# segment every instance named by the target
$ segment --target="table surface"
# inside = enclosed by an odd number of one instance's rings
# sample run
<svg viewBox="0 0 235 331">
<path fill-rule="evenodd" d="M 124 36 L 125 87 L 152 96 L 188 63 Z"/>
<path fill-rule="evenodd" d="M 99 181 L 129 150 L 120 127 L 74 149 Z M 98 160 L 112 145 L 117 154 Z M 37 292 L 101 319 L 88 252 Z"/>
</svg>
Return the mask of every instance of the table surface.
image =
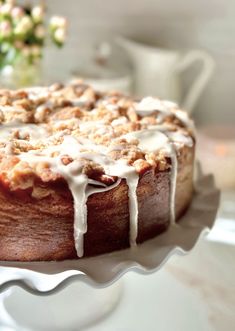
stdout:
<svg viewBox="0 0 235 331">
<path fill-rule="evenodd" d="M 235 246 L 211 242 L 203 240 L 196 247 L 188 256 L 182 257 L 172 257 L 163 269 L 154 274 L 145 276 L 134 273 L 129 273 L 123 277 L 124 289 L 120 303 L 114 312 L 107 318 L 95 326 L 90 328 L 89 331 L 106 331 L 110 330 L 115 331 L 140 331 L 144 330 L 153 331 L 184 331 L 188 330 L 193 331 L 235 331 L 235 325 Z"/>
</svg>

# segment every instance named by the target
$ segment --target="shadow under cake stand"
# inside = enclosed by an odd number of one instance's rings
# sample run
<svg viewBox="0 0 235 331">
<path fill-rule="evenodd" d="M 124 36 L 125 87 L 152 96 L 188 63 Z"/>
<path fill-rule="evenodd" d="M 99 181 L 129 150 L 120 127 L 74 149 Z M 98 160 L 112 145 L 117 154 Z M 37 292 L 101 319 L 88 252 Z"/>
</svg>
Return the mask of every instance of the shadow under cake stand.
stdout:
<svg viewBox="0 0 235 331">
<path fill-rule="evenodd" d="M 220 192 L 215 188 L 213 177 L 209 175 L 200 177 L 195 186 L 195 192 L 191 205 L 178 224 L 171 226 L 167 232 L 136 247 L 95 257 L 57 262 L 0 262 L 0 322 L 1 330 L 45 331 L 50 330 L 81 330 L 95 323 L 103 318 L 115 308 L 120 300 L 122 292 L 121 276 L 131 270 L 146 274 L 154 272 L 161 268 L 172 254 L 184 254 L 192 249 L 200 237 L 206 233 L 213 226 L 219 203 Z"/>
</svg>

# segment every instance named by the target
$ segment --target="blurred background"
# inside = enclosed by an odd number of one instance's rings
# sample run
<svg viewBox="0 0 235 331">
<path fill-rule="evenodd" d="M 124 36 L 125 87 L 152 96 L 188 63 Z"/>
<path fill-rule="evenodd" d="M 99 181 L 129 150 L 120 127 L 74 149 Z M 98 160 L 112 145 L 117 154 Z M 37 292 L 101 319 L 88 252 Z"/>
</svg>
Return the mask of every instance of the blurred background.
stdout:
<svg viewBox="0 0 235 331">
<path fill-rule="evenodd" d="M 189 112 L 195 121 L 197 134 L 197 156 L 205 173 L 213 173 L 218 187 L 222 189 L 222 197 L 216 225 L 208 241 L 201 242 L 190 256 L 180 261 L 177 257 L 155 275 L 149 276 L 149 280 L 139 275 L 130 274 L 125 277 L 125 294 L 117 310 L 104 322 L 96 326 L 91 330 L 141 330 L 146 327 L 150 331 L 155 331 L 156 315 L 160 331 L 179 330 L 231 331 L 235 330 L 234 312 L 235 308 L 234 258 L 235 248 L 235 0 L 180 0 L 176 1 L 162 0 L 85 0 L 50 0 L 43 2 L 47 9 L 47 16 L 62 15 L 67 19 L 68 31 L 64 46 L 59 49 L 51 45 L 45 46 L 43 58 L 38 66 L 40 72 L 37 83 L 44 84 L 60 81 L 65 82 L 82 77 L 99 89 L 117 89 L 126 93 L 141 96 L 150 94 L 175 101 Z M 7 86 L 6 75 L 1 80 L 1 87 Z M 165 318 L 166 306 L 173 319 Z M 30 1 L 20 1 L 25 5 Z M 166 287 L 172 295 L 165 292 Z M 39 1 L 30 2 L 36 5 Z"/>
<path fill-rule="evenodd" d="M 180 0 L 174 4 L 170 1 L 160 0 L 147 0 L 123 1 L 105 0 L 101 2 L 97 0 L 78 1 L 70 0 L 66 3 L 59 0 L 51 0 L 46 2 L 50 13 L 59 13 L 67 17 L 69 24 L 69 34 L 64 48 L 60 53 L 54 49 L 48 50 L 45 60 L 46 67 L 50 69 L 50 73 L 62 78 L 67 77 L 69 72 L 76 70 L 87 57 L 91 57 L 95 47 L 101 42 L 115 43 L 115 38 L 120 35 L 157 47 L 175 49 L 183 52 L 192 49 L 202 49 L 208 51 L 215 60 L 216 66 L 213 77 L 201 96 L 195 110 L 195 114 L 199 120 L 203 117 L 211 121 L 216 117 L 221 121 L 226 121 L 227 115 L 235 121 L 233 93 L 235 60 L 235 41 L 234 37 L 235 25 L 234 15 L 235 11 L 235 2 L 231 0 L 220 1 L 220 0 L 209 1 L 205 4 L 203 0 L 194 1 Z M 120 66 L 124 65 L 125 55 L 121 53 Z M 113 56 L 120 56 L 115 49 Z M 187 82 L 183 88 L 187 89 Z M 195 72 L 191 72 L 192 78 Z"/>
<path fill-rule="evenodd" d="M 204 2 L 203 0 L 194 1 L 180 0 L 176 2 L 161 0 L 149 0 L 123 1 L 105 0 L 101 2 L 97 0 L 78 1 L 70 0 L 66 3 L 59 0 L 49 0 L 47 4 L 50 15 L 55 12 L 63 15 L 67 18 L 69 23 L 67 40 L 63 49 L 58 52 L 55 48 L 49 47 L 45 50 L 44 64 L 45 72 L 50 75 L 50 79 L 68 80 L 72 77 L 82 76 L 99 88 L 116 88 L 139 96 L 149 94 L 156 95 L 166 99 L 176 100 L 180 105 L 190 111 L 197 125 L 199 146 L 198 155 L 202 162 L 204 171 L 215 173 L 218 186 L 230 190 L 235 188 L 235 105 L 234 100 L 235 72 L 235 2 L 231 0 L 217 0 Z M 120 40 L 120 36 L 126 39 Z"/>
</svg>

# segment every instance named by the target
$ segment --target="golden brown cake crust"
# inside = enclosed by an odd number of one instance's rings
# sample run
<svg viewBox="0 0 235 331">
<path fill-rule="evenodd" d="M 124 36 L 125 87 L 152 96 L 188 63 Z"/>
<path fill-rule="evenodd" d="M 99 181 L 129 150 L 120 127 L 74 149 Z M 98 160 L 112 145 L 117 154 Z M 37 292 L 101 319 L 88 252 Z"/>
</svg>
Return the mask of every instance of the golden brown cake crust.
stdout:
<svg viewBox="0 0 235 331">
<path fill-rule="evenodd" d="M 139 174 L 139 181 L 137 190 L 138 210 L 138 227 L 137 244 L 147 240 L 166 230 L 170 223 L 170 212 L 172 161 L 169 156 L 160 150 L 153 153 L 140 148 L 138 140 L 134 139 L 129 140 L 122 137 L 131 133 L 147 129 L 163 121 L 169 132 L 183 134 L 183 144 L 176 141 L 178 166 L 175 200 L 177 220 L 189 205 L 193 191 L 194 140 L 192 130 L 175 113 L 180 110 L 172 106 L 161 119 L 162 111 L 157 110 L 146 116 L 139 115 L 135 110 L 135 100 L 115 93 L 105 94 L 98 93 L 81 83 L 66 87 L 55 85 L 46 90 L 35 91 L 35 98 L 29 96 L 29 91 L 1 91 L 0 125 L 0 260 L 34 261 L 41 260 L 47 261 L 77 258 L 74 239 L 74 200 L 68 184 L 63 175 L 53 170 L 45 159 L 30 163 L 28 159 L 21 156 L 34 151 L 43 151 L 62 144 L 65 136 L 69 135 L 90 140 L 94 144 L 111 147 L 118 143 L 118 148 L 110 148 L 108 153 L 111 160 L 123 160 Z M 84 256 L 91 256 L 129 247 L 130 215 L 127 179 L 122 178 L 118 185 L 107 191 L 90 195 L 87 200 L 87 231 L 84 236 Z M 118 176 L 107 174 L 101 164 L 85 158 L 82 162 L 82 173 L 90 179 L 109 186 L 117 182 Z M 22 124 L 28 126 L 32 124 L 47 130 L 48 137 L 41 136 L 34 138 L 32 131 L 21 131 Z M 4 133 L 1 137 L 1 128 L 11 127 L 16 119 L 20 126 L 9 133 L 6 141 Z M 64 166 L 68 165 L 74 161 L 71 155 L 64 154 L 59 156 Z M 90 153 L 89 146 L 84 144 L 84 152 Z M 50 157 L 58 157 L 58 152 L 53 150 Z M 93 122 L 93 126 L 89 128 L 86 123 Z M 192 141 L 189 145 L 185 141 Z"/>
</svg>

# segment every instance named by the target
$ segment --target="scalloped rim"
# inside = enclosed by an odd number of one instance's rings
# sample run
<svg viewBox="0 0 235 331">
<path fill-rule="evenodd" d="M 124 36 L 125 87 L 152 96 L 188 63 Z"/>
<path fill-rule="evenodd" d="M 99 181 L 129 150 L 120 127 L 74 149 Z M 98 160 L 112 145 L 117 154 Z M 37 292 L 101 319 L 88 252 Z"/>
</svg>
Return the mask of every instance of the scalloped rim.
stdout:
<svg viewBox="0 0 235 331">
<path fill-rule="evenodd" d="M 76 279 L 85 282 L 94 287 L 105 287 L 110 285 L 116 281 L 126 273 L 131 270 L 144 274 L 152 273 L 160 269 L 168 260 L 172 255 L 177 254 L 183 255 L 189 252 L 203 235 L 211 229 L 214 223 L 219 203 L 220 194 L 219 190 L 215 188 L 213 176 L 209 175 L 200 178 L 196 183 L 195 188 L 195 193 L 191 204 L 188 210 L 181 220 L 179 224 L 170 227 L 168 231 L 153 239 L 149 240 L 134 248 L 94 257 L 77 260 L 70 260 L 58 262 L 32 262 L 28 263 L 20 262 L 1 262 L 0 271 L 0 292 L 1 292 L 12 286 L 19 286 L 31 293 L 39 295 L 49 295 L 59 291 Z"/>
</svg>

